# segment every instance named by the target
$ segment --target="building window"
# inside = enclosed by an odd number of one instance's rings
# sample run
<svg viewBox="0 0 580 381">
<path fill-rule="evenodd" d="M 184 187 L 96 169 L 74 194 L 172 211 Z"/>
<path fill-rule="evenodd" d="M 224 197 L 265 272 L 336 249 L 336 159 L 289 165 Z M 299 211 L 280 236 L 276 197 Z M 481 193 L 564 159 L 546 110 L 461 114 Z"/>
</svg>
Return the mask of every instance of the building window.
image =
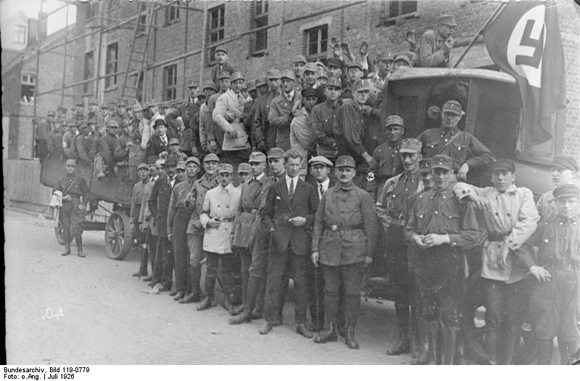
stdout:
<svg viewBox="0 0 580 381">
<path fill-rule="evenodd" d="M 98 10 L 99 2 L 91 2 L 83 5 L 86 7 L 86 19 L 88 20 L 93 18 L 97 16 L 98 12 Z"/>
<path fill-rule="evenodd" d="M 176 64 L 164 67 L 163 98 L 164 101 L 176 99 L 177 95 L 177 65 Z"/>
<path fill-rule="evenodd" d="M 109 12 L 118 8 L 119 8 L 121 4 L 121 0 L 108 0 L 107 7 L 107 12 Z"/>
<path fill-rule="evenodd" d="M 175 2 L 168 6 L 165 10 L 165 25 L 169 25 L 179 21 L 179 2 Z"/>
<path fill-rule="evenodd" d="M 252 29 L 264 27 L 268 25 L 268 11 L 269 5 L 268 1 L 262 0 L 255 0 L 253 6 Z M 250 50 L 253 55 L 263 55 L 267 49 L 268 32 L 267 28 L 262 30 L 258 31 L 253 35 L 251 35 L 250 42 L 251 43 Z"/>
<path fill-rule="evenodd" d="M 14 28 L 14 42 L 17 43 L 22 44 L 26 43 L 26 26 L 16 25 Z"/>
<path fill-rule="evenodd" d="M 310 61 L 323 60 L 326 58 L 328 47 L 328 25 L 322 25 L 322 26 L 310 29 L 305 31 L 306 35 L 306 39 L 307 47 L 306 46 L 307 59 Z"/>
<path fill-rule="evenodd" d="M 139 21 L 137 32 L 138 35 L 143 34 L 146 32 L 147 24 L 147 14 L 143 14 L 139 16 Z"/>
<path fill-rule="evenodd" d="M 20 98 L 22 102 L 29 103 L 34 101 L 34 96 L 36 84 L 36 80 L 35 76 L 31 75 L 22 75 L 21 78 L 21 98 Z"/>
<path fill-rule="evenodd" d="M 416 16 L 417 10 L 417 1 L 389 1 L 384 4 L 383 13 L 381 17 L 383 19 L 381 24 L 385 26 L 390 26 L 395 24 L 398 17 L 403 16 L 408 18 Z"/>
<path fill-rule="evenodd" d="M 225 4 L 220 6 L 216 7 L 209 10 L 209 14 L 208 27 L 209 44 L 213 44 L 218 42 L 224 39 L 225 27 Z M 215 48 L 217 47 L 211 47 L 208 57 L 211 64 L 215 60 L 214 56 Z"/>
<path fill-rule="evenodd" d="M 106 57 L 106 66 L 105 75 L 113 74 L 117 72 L 118 58 L 118 43 L 114 43 L 107 46 Z M 105 80 L 105 89 L 108 89 L 117 85 L 117 77 L 115 74 L 114 76 L 106 77 Z"/>
<path fill-rule="evenodd" d="M 84 61 L 84 70 L 83 79 L 86 80 L 93 79 L 95 75 L 95 69 L 94 54 L 92 51 L 85 53 Z M 94 82 L 91 81 L 83 84 L 83 90 L 84 94 L 88 94 L 93 92 Z"/>
</svg>

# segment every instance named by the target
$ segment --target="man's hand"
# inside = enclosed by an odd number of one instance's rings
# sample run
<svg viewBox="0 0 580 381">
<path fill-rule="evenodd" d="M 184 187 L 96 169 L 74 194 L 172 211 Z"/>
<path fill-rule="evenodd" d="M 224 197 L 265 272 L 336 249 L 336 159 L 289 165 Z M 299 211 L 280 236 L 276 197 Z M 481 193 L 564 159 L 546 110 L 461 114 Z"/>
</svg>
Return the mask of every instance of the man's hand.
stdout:
<svg viewBox="0 0 580 381">
<path fill-rule="evenodd" d="M 469 170 L 469 165 L 466 163 L 464 163 L 459 169 L 457 173 L 457 179 L 462 181 L 466 181 L 466 177 Z"/>
<path fill-rule="evenodd" d="M 454 41 L 452 37 L 449 37 L 445 42 L 443 46 L 443 50 L 448 51 L 452 50 L 453 49 Z"/>
<path fill-rule="evenodd" d="M 415 235 L 411 238 L 420 249 L 425 249 L 429 246 L 424 243 L 424 236 L 420 235 Z"/>
<path fill-rule="evenodd" d="M 173 238 L 173 234 L 168 234 L 167 237 L 170 242 L 172 242 Z"/>
<path fill-rule="evenodd" d="M 368 255 L 365 259 L 365 265 L 369 265 L 371 264 L 373 260 L 372 257 L 368 257 Z"/>
<path fill-rule="evenodd" d="M 497 265 L 499 269 L 505 269 L 507 266 L 507 257 L 509 253 L 509 246 L 505 244 L 504 244 L 498 256 L 497 261 Z"/>
<path fill-rule="evenodd" d="M 72 200 L 72 196 L 70 195 L 66 195 L 62 197 L 62 200 L 65 201 L 70 201 Z"/>
<path fill-rule="evenodd" d="M 260 141 L 257 145 L 257 149 L 260 151 L 265 151 L 267 150 L 267 146 L 265 142 L 266 141 Z"/>
<path fill-rule="evenodd" d="M 86 208 L 83 204 L 79 204 L 78 207 L 79 210 L 81 211 L 85 211 L 86 209 Z"/>
<path fill-rule="evenodd" d="M 202 226 L 200 220 L 196 220 L 195 222 L 194 220 L 194 226 L 199 229 L 203 227 Z"/>
<path fill-rule="evenodd" d="M 126 145 L 128 146 L 126 147 L 130 147 L 134 144 L 130 141 L 128 141 Z"/>
<path fill-rule="evenodd" d="M 450 242 L 449 237 L 446 233 L 445 235 L 439 234 L 427 234 L 429 235 L 425 235 L 423 239 L 423 243 L 429 247 L 438 246 L 449 243 Z"/>
<path fill-rule="evenodd" d="M 315 267 L 318 267 L 319 257 L 319 252 L 313 252 L 311 255 L 311 260 Z"/>
<path fill-rule="evenodd" d="M 529 270 L 532 275 L 536 277 L 536 279 L 540 282 L 549 282 L 551 278 L 551 274 L 546 270 L 542 267 L 538 266 L 534 265 L 536 266 L 532 266 Z"/>
<path fill-rule="evenodd" d="M 482 211 L 487 212 L 491 212 L 491 202 L 486 198 L 478 196 L 474 194 L 470 196 L 470 199 L 473 203 L 475 207 L 476 208 Z"/>
<path fill-rule="evenodd" d="M 363 114 L 364 115 L 370 115 L 372 113 L 373 109 L 372 107 L 367 105 L 362 105 L 364 106 L 360 106 L 361 111 Z"/>
<path fill-rule="evenodd" d="M 369 164 L 371 163 L 372 159 L 372 157 L 366 152 L 365 151 L 362 155 L 365 161 Z"/>
<path fill-rule="evenodd" d="M 289 220 L 292 224 L 294 227 L 298 227 L 303 226 L 306 222 L 306 218 L 298 216 L 293 218 L 292 218 Z"/>
<path fill-rule="evenodd" d="M 216 218 L 209 220 L 208 225 L 212 228 L 219 228 L 220 224 L 221 224 L 219 220 L 219 219 Z"/>
<path fill-rule="evenodd" d="M 215 140 L 211 140 L 209 144 L 209 151 L 213 153 L 217 152 L 217 147 L 218 149 L 217 142 Z"/>
</svg>

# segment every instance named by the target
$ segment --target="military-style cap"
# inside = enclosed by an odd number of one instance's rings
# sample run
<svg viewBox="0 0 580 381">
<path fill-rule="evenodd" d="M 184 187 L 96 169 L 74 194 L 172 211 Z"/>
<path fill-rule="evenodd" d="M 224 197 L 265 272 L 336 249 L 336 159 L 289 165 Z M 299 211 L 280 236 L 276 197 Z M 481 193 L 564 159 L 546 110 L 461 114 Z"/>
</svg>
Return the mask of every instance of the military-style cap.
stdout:
<svg viewBox="0 0 580 381">
<path fill-rule="evenodd" d="M 138 166 L 137 170 L 139 170 L 144 169 L 148 171 L 149 169 L 149 168 L 148 164 L 144 163 L 140 163 Z"/>
<path fill-rule="evenodd" d="M 137 102 L 131 106 L 131 110 L 132 108 L 133 112 L 136 112 L 141 111 L 145 109 L 146 108 Z"/>
<path fill-rule="evenodd" d="M 326 84 L 326 88 L 331 87 L 337 87 L 338 89 L 342 89 L 342 83 L 340 79 L 338 78 L 336 78 L 332 77 L 334 78 L 329 78 L 327 83 Z"/>
<path fill-rule="evenodd" d="M 89 128 L 89 126 L 87 122 L 84 122 L 80 124 L 80 128 L 82 129 L 87 128 Z"/>
<path fill-rule="evenodd" d="M 404 126 L 404 122 L 403 118 L 397 115 L 391 115 L 387 117 L 385 121 L 385 127 L 387 127 L 391 125 L 395 125 Z"/>
<path fill-rule="evenodd" d="M 157 160 L 159 160 L 159 157 L 157 156 L 149 156 L 147 162 L 149 165 L 154 164 L 156 164 Z"/>
<path fill-rule="evenodd" d="M 310 97 L 312 97 L 319 98 L 319 94 L 317 90 L 315 89 L 304 89 L 303 91 L 302 89 L 301 95 L 303 99 Z"/>
<path fill-rule="evenodd" d="M 256 163 L 266 162 L 267 160 L 266 155 L 263 153 L 258 151 L 256 152 L 252 152 L 249 159 L 249 163 L 258 162 Z"/>
<path fill-rule="evenodd" d="M 202 89 L 200 88 L 199 88 L 195 91 L 194 96 L 200 98 L 205 98 L 206 96 Z"/>
<path fill-rule="evenodd" d="M 124 106 L 128 105 L 128 103 L 126 99 L 121 98 L 117 99 L 117 102 L 116 102 L 118 106 Z"/>
<path fill-rule="evenodd" d="M 238 173 L 251 173 L 251 167 L 249 163 L 240 163 L 238 167 Z"/>
<path fill-rule="evenodd" d="M 78 100 L 75 104 L 75 106 L 84 106 L 84 102 L 82 100 Z"/>
<path fill-rule="evenodd" d="M 425 158 L 421 160 L 419 164 L 419 172 L 421 173 L 425 173 L 430 172 L 432 159 L 428 158 Z"/>
<path fill-rule="evenodd" d="M 198 158 L 194 156 L 190 157 L 189 156 L 185 162 L 186 167 L 188 164 L 193 163 L 197 165 L 199 168 L 201 165 L 201 164 Z"/>
<path fill-rule="evenodd" d="M 160 119 L 156 119 L 154 123 L 154 129 L 157 129 L 157 127 L 162 126 L 167 126 L 165 120 L 162 118 L 158 118 Z"/>
<path fill-rule="evenodd" d="M 459 24 L 457 24 L 454 16 L 452 15 L 443 15 L 438 19 L 438 23 L 444 24 L 450 26 L 455 26 L 455 27 Z"/>
<path fill-rule="evenodd" d="M 377 61 L 392 61 L 394 60 L 392 55 L 391 52 L 384 52 L 380 54 L 379 55 Z"/>
<path fill-rule="evenodd" d="M 399 150 L 400 153 L 408 152 L 409 153 L 420 153 L 422 148 L 422 144 L 419 140 L 412 138 L 407 138 L 402 140 L 400 149 Z"/>
<path fill-rule="evenodd" d="M 324 63 L 320 61 L 317 61 L 316 64 L 318 67 L 322 67 L 325 71 L 326 69 L 326 67 Z"/>
<path fill-rule="evenodd" d="M 178 163 L 178 161 L 176 157 L 174 156 L 170 156 L 166 158 L 164 164 L 162 165 L 167 166 L 176 166 Z"/>
<path fill-rule="evenodd" d="M 267 85 L 268 81 L 267 77 L 263 76 L 259 76 L 255 81 L 255 86 L 256 88 L 260 86 Z"/>
<path fill-rule="evenodd" d="M 76 166 L 76 160 L 72 159 L 69 159 L 67 160 L 65 165 L 68 166 L 73 165 L 71 166 Z"/>
<path fill-rule="evenodd" d="M 89 105 L 93 104 L 94 105 L 98 105 L 98 101 L 96 99 L 92 98 L 91 98 L 88 103 Z"/>
<path fill-rule="evenodd" d="M 198 85 L 196 81 L 192 79 L 193 80 L 189 80 L 188 83 L 187 87 L 189 88 L 198 87 Z"/>
<path fill-rule="evenodd" d="M 169 145 L 179 145 L 180 143 L 179 139 L 175 138 L 173 138 L 169 140 Z"/>
<path fill-rule="evenodd" d="M 496 171 L 506 171 L 508 172 L 515 173 L 516 168 L 514 162 L 513 162 L 509 160 L 501 159 L 494 162 L 491 167 L 491 172 Z"/>
<path fill-rule="evenodd" d="M 370 85 L 368 80 L 357 80 L 353 85 L 353 92 L 359 91 L 363 91 L 365 90 L 369 91 L 370 89 Z"/>
<path fill-rule="evenodd" d="M 282 148 L 276 147 L 272 147 L 268 152 L 267 158 L 269 159 L 282 158 L 283 158 L 284 154 L 284 150 Z"/>
<path fill-rule="evenodd" d="M 580 197 L 580 190 L 576 185 L 572 184 L 564 184 L 559 186 L 553 190 L 553 195 L 556 199 L 563 198 L 569 198 Z"/>
<path fill-rule="evenodd" d="M 451 170 L 453 166 L 453 159 L 445 155 L 435 155 L 432 159 L 431 164 L 431 168 L 442 168 L 447 170 Z"/>
<path fill-rule="evenodd" d="M 406 62 L 409 66 L 411 65 L 411 61 L 409 57 L 407 55 L 403 54 L 399 55 L 395 58 L 395 64 L 398 61 L 402 61 Z"/>
<path fill-rule="evenodd" d="M 462 107 L 460 103 L 454 100 L 450 100 L 445 103 L 443 107 L 442 112 L 451 112 L 458 115 L 463 115 Z"/>
<path fill-rule="evenodd" d="M 281 74 L 281 78 L 287 78 L 293 80 L 295 80 L 296 79 L 295 74 L 292 70 L 283 70 Z"/>
<path fill-rule="evenodd" d="M 554 167 L 564 169 L 568 169 L 574 171 L 578 171 L 578 165 L 576 161 L 573 157 L 567 156 L 555 156 L 551 164 L 551 167 Z"/>
<path fill-rule="evenodd" d="M 161 103 L 154 99 L 152 99 L 147 102 L 147 107 L 150 107 L 157 106 Z"/>
<path fill-rule="evenodd" d="M 328 79 L 328 77 L 326 69 L 323 70 L 323 71 L 319 73 L 318 78 L 323 78 Z"/>
<path fill-rule="evenodd" d="M 355 61 L 353 61 L 347 64 L 347 70 L 353 68 L 357 68 L 362 71 L 363 71 L 362 65 L 359 63 Z"/>
<path fill-rule="evenodd" d="M 235 72 L 230 75 L 230 81 L 232 82 L 236 80 L 245 80 L 241 72 Z"/>
<path fill-rule="evenodd" d="M 344 69 L 344 63 L 340 60 L 336 58 L 329 58 L 327 61 L 327 67 L 333 66 L 342 69 Z"/>
<path fill-rule="evenodd" d="M 220 52 L 220 51 L 226 54 L 228 54 L 228 53 L 224 46 L 222 45 L 218 45 L 220 46 L 217 46 L 214 52 L 215 53 Z"/>
<path fill-rule="evenodd" d="M 292 63 L 301 63 L 299 62 L 306 64 L 307 62 L 307 61 L 304 55 L 295 55 L 293 58 Z"/>
<path fill-rule="evenodd" d="M 255 80 L 251 80 L 247 82 L 247 86 L 249 92 L 250 91 L 256 90 L 256 82 Z"/>
<path fill-rule="evenodd" d="M 51 110 L 49 112 L 48 110 L 47 116 L 56 116 L 56 115 L 55 111 Z"/>
<path fill-rule="evenodd" d="M 204 90 L 209 88 L 210 89 L 214 89 L 212 90 L 217 91 L 217 87 L 215 83 L 212 81 L 208 80 L 203 83 L 202 89 Z"/>
<path fill-rule="evenodd" d="M 267 73 L 267 78 L 270 79 L 280 79 L 281 77 L 281 73 L 278 69 L 272 68 L 274 69 L 270 69 Z"/>
<path fill-rule="evenodd" d="M 176 170 L 181 170 L 185 171 L 186 169 L 186 162 L 184 161 L 178 161 L 177 165 Z"/>
<path fill-rule="evenodd" d="M 356 166 L 354 158 L 352 156 L 344 155 L 343 156 L 339 156 L 336 161 L 335 167 L 338 168 L 344 167 L 348 167 L 355 168 Z"/>
<path fill-rule="evenodd" d="M 67 110 L 67 108 L 63 107 L 65 106 L 61 106 L 63 105 L 57 107 L 57 111 L 62 114 L 66 114 Z"/>
<path fill-rule="evenodd" d="M 310 71 L 316 73 L 318 72 L 318 65 L 314 62 L 307 62 L 303 69 L 304 73 L 306 71 Z"/>
<path fill-rule="evenodd" d="M 104 103 L 99 107 L 102 109 L 109 109 L 109 105 L 105 103 Z"/>
<path fill-rule="evenodd" d="M 206 155 L 203 160 L 204 164 L 205 162 L 214 161 L 219 162 L 219 158 L 216 154 L 212 153 L 210 153 Z"/>
<path fill-rule="evenodd" d="M 224 71 L 218 76 L 218 80 L 226 79 L 230 79 L 231 75 L 228 71 Z"/>
<path fill-rule="evenodd" d="M 233 166 L 230 164 L 226 163 L 222 163 L 218 165 L 218 173 L 228 173 L 233 174 Z"/>
<path fill-rule="evenodd" d="M 312 166 L 317 165 L 325 165 L 329 167 L 333 167 L 333 163 L 330 160 L 323 156 L 315 156 L 309 160 L 309 164 Z"/>
<path fill-rule="evenodd" d="M 117 126 L 117 128 L 120 124 L 119 121 L 115 118 L 109 118 L 106 123 L 106 125 L 107 127 L 112 126 Z"/>
</svg>

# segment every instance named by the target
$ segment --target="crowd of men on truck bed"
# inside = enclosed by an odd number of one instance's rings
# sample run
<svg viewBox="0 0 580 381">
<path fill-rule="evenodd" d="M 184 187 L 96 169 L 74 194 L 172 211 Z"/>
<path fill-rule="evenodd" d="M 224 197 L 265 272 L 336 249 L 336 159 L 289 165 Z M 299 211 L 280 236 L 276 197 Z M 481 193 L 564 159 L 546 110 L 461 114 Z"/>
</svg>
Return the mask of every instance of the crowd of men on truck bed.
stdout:
<svg viewBox="0 0 580 381">
<path fill-rule="evenodd" d="M 332 42 L 334 56 L 325 62 L 308 62 L 303 55 L 295 55 L 290 69 L 272 69 L 250 81 L 229 60 L 226 48 L 217 47 L 211 78 L 199 87 L 191 80 L 186 103 L 154 102 L 128 104 L 122 100 L 101 105 L 90 99 L 88 113 L 80 100 L 71 114 L 62 106 L 38 123 L 35 133 L 37 155 L 43 160 L 50 156 L 66 161 L 67 173 L 55 189 L 62 198 L 61 218 L 67 256 L 73 237 L 82 257 L 81 224 L 89 202 L 87 182 L 75 173 L 75 165 L 93 166 L 96 178 L 113 178 L 120 169 L 129 165 L 129 148 L 138 144 L 147 159 L 138 165 L 130 213 L 131 226 L 142 249 L 141 264 L 134 276 L 143 276 L 156 291 L 168 291 L 180 304 L 197 303 L 200 312 L 216 306 L 215 282 L 223 289 L 223 306 L 231 313 L 230 324 L 241 324 L 264 318 L 258 333 L 267 334 L 280 324 L 290 276 L 295 288 L 295 332 L 320 344 L 344 338 L 348 348 L 359 349 L 355 334 L 365 276 L 377 255 L 386 259 L 394 293 L 399 342 L 387 350 L 388 356 L 412 352 L 412 364 L 453 364 L 462 362 L 461 314 L 468 276 L 480 272 L 486 324 L 484 340 L 491 364 L 512 364 L 523 320 L 531 321 L 538 338 L 537 363 L 550 364 L 555 336 L 563 363 L 580 347 L 580 192 L 577 183 L 578 164 L 573 157 L 556 156 L 551 165 L 554 188 L 535 202 L 531 190 L 514 185 L 516 168 L 512 161 L 499 159 L 475 137 L 456 127 L 465 114 L 462 103 L 450 98 L 441 107 L 441 127 L 427 130 L 415 138 L 404 138 L 405 122 L 401 116 L 390 114 L 380 126 L 383 85 L 400 66 L 448 67 L 455 19 L 447 15 L 421 37 L 414 56 L 380 53 L 374 66 L 364 42 L 357 61 L 347 45 Z M 466 182 L 469 170 L 487 167 L 493 187 L 479 188 Z M 201 263 L 208 265 L 202 292 Z"/>
</svg>

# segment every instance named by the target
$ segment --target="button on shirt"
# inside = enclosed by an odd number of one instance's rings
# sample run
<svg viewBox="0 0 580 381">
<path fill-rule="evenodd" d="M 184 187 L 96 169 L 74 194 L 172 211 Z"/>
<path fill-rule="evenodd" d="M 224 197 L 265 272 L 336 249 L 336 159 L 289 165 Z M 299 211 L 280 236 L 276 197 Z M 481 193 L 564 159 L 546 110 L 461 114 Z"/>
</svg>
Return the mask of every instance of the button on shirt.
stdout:
<svg viewBox="0 0 580 381">
<path fill-rule="evenodd" d="M 338 153 L 337 149 L 333 147 L 335 140 L 333 133 L 333 126 L 335 122 L 337 112 L 340 105 L 338 102 L 334 103 L 328 100 L 314 107 L 308 121 L 309 126 L 312 132 L 315 141 L 317 145 L 316 149 L 318 155 L 324 156 L 331 159 L 336 158 Z"/>
<path fill-rule="evenodd" d="M 385 230 L 392 224 L 399 226 L 403 226 L 408 214 L 410 205 L 408 200 L 414 195 L 420 193 L 424 188 L 420 173 L 413 174 L 403 173 L 388 180 L 385 184 L 375 206 L 377 216 L 384 226 Z"/>
<path fill-rule="evenodd" d="M 381 145 L 374 150 L 369 168 L 369 172 L 374 173 L 375 177 L 391 177 L 400 173 L 404 170 L 399 153 L 400 145 L 400 141 L 394 144 L 387 142 Z"/>
<path fill-rule="evenodd" d="M 200 221 L 203 227 L 206 229 L 203 242 L 203 250 L 220 254 L 232 253 L 232 249 L 231 245 L 232 241 L 234 220 L 237 212 L 241 194 L 241 191 L 230 183 L 227 187 L 220 185 L 208 191 L 205 196 L 202 212 L 200 216 Z M 220 221 L 219 228 L 213 228 L 208 225 L 208 221 L 217 217 Z"/>
</svg>

